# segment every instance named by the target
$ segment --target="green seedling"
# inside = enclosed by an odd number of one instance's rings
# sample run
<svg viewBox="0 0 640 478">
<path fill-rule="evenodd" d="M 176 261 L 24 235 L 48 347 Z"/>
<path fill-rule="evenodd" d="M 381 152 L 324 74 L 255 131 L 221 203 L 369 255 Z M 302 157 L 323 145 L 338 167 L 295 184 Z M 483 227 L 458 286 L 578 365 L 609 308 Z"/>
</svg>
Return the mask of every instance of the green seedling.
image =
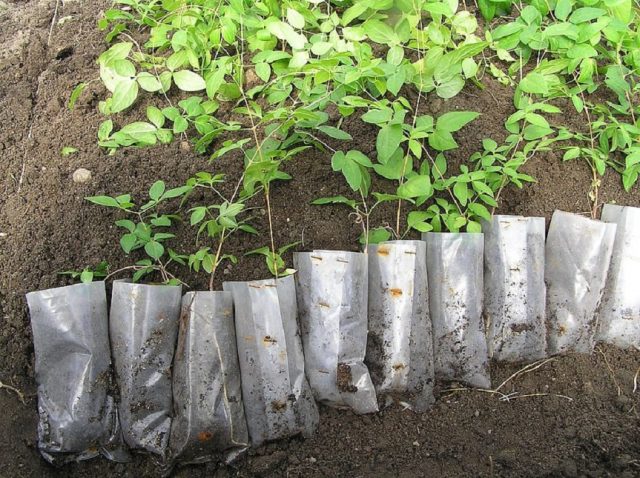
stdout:
<svg viewBox="0 0 640 478">
<path fill-rule="evenodd" d="M 278 248 L 275 252 L 267 246 L 262 247 L 245 253 L 245 255 L 261 255 L 265 257 L 266 264 L 271 274 L 275 277 L 285 277 L 296 272 L 293 268 L 287 268 L 285 260 L 283 259 L 283 255 L 290 249 L 301 243 L 297 242 L 294 242 Z"/>
<path fill-rule="evenodd" d="M 102 206 L 115 209 L 120 211 L 130 218 L 120 219 L 114 223 L 123 231 L 120 241 L 121 249 L 128 255 L 133 252 L 139 250 L 143 252 L 145 257 L 131 266 L 120 269 L 112 274 L 126 270 L 134 270 L 133 280 L 135 282 L 154 271 L 159 273 L 164 283 L 174 284 L 181 282 L 166 269 L 170 263 L 175 262 L 184 265 L 186 257 L 165 246 L 166 242 L 174 237 L 173 233 L 167 232 L 174 222 L 180 219 L 176 214 L 165 214 L 160 211 L 160 206 L 172 199 L 180 198 L 192 189 L 189 185 L 167 190 L 164 181 L 156 181 L 148 191 L 149 200 L 138 208 L 129 193 L 113 197 L 107 196 L 95 196 L 86 198 L 89 202 Z"/>
<path fill-rule="evenodd" d="M 198 240 L 202 235 L 206 236 L 207 245 L 196 252 L 188 256 L 188 266 L 196 272 L 203 270 L 210 275 L 209 286 L 210 290 L 213 290 L 216 273 L 220 265 L 226 261 L 237 264 L 237 257 L 225 252 L 226 241 L 233 234 L 240 231 L 253 234 L 257 234 L 256 230 L 246 222 L 243 217 L 247 211 L 244 201 L 246 198 L 236 201 L 224 197 L 217 188 L 224 182 L 224 175 L 205 172 L 199 172 L 194 177 L 189 179 L 186 184 L 190 191 L 197 189 L 203 189 L 215 196 L 216 202 L 195 206 L 190 209 L 190 225 L 198 227 Z"/>
<path fill-rule="evenodd" d="M 106 278 L 109 274 L 110 265 L 105 261 L 99 262 L 99 264 L 92 268 L 90 267 L 85 268 L 81 271 L 67 271 L 59 272 L 59 275 L 63 275 L 68 276 L 73 280 L 78 280 L 82 283 L 90 283 L 97 279 L 102 279 Z"/>
</svg>

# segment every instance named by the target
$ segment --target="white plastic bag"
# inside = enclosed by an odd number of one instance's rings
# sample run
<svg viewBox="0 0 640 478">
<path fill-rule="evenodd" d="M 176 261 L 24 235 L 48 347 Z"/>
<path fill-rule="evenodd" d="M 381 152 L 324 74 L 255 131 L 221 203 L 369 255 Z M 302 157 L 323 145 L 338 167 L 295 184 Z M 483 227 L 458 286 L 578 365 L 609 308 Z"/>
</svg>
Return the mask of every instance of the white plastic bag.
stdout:
<svg viewBox="0 0 640 478">
<path fill-rule="evenodd" d="M 118 407 L 124 440 L 130 448 L 156 454 L 165 459 L 169 439 L 172 413 L 172 394 L 171 371 L 177 337 L 181 303 L 181 286 L 151 285 L 116 281 L 113 285 L 109 328 L 116 379 L 120 392 Z"/>
<path fill-rule="evenodd" d="M 599 331 L 597 337 L 599 341 L 612 344 L 622 348 L 631 348 L 640 349 L 640 208 L 619 206 L 607 204 L 603 206 L 602 218 L 604 222 L 617 224 L 617 231 L 606 285 L 598 315 L 599 323 Z"/>
<path fill-rule="evenodd" d="M 434 402 L 433 389 L 434 384 L 433 341 L 429 311 L 426 260 L 426 245 L 424 241 L 403 240 L 383 242 L 368 247 L 369 267 L 369 337 L 367 351 L 367 361 L 378 396 L 387 396 L 410 403 L 415 411 L 424 411 Z"/>
<path fill-rule="evenodd" d="M 360 414 L 375 412 L 378 408 L 375 390 L 364 361 L 367 342 L 367 255 L 362 253 L 339 251 L 316 251 L 308 253 L 294 253 L 294 266 L 297 270 L 296 279 L 302 338 L 304 345 L 306 368 L 312 390 L 318 401 L 337 408 L 347 407 Z"/>
<path fill-rule="evenodd" d="M 574 214 L 555 210 L 551 221 L 546 244 L 545 280 L 547 284 L 547 333 L 548 353 L 552 355 L 570 352 L 591 353 L 594 347 L 597 322 L 595 314 L 601 299 L 605 285 L 615 238 L 616 226 Z"/>
<path fill-rule="evenodd" d="M 250 437 L 253 445 L 258 446 L 266 441 L 289 437 L 300 434 L 306 437 L 311 436 L 318 426 L 319 414 L 305 375 L 305 365 L 297 319 L 295 284 L 293 277 L 246 282 L 223 282 L 223 289 L 232 293 L 235 307 L 235 326 L 246 418 Z"/>
<path fill-rule="evenodd" d="M 224 461 L 239 454 L 248 447 L 248 434 L 244 411 L 233 314 L 233 301 L 231 293 L 215 291 L 187 292 L 182 299 L 182 312 L 179 332 L 173 367 L 173 403 L 174 409 L 169 446 L 172 461 L 177 461 L 183 464 L 213 461 Z"/>
<path fill-rule="evenodd" d="M 495 215 L 491 221 L 483 224 L 485 239 L 484 307 L 489 351 L 489 356 L 499 361 L 516 362 L 530 362 L 543 358 L 546 354 L 546 331 L 545 316 L 546 290 L 544 280 L 545 240 L 545 222 L 543 217 L 528 217 Z"/>
<path fill-rule="evenodd" d="M 483 260 L 484 238 L 482 233 L 429 233 L 422 235 L 427 244 L 427 271 L 429 279 L 429 300 L 433 329 L 435 374 L 437 379 L 448 381 L 458 381 L 474 387 L 486 389 L 490 388 L 489 360 L 484 326 L 482 318 L 483 292 Z"/>
<path fill-rule="evenodd" d="M 79 284 L 27 293 L 33 333 L 39 418 L 38 427 L 38 448 L 45 459 L 51 463 L 62 464 L 71 461 L 92 458 L 101 452 L 109 457 L 106 448 L 117 429 L 117 414 L 113 398 L 107 394 L 111 381 L 109 341 L 106 294 L 104 281 L 86 284 Z"/>
</svg>

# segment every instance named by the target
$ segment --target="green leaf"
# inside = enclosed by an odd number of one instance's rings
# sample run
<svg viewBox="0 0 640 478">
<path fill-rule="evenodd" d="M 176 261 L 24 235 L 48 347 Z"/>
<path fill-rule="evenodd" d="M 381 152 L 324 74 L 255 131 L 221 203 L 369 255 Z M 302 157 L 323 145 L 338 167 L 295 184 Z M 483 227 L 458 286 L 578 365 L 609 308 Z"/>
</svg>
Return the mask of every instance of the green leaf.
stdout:
<svg viewBox="0 0 640 478">
<path fill-rule="evenodd" d="M 397 66 L 401 64 L 404 57 L 404 50 L 401 46 L 395 45 L 397 46 L 392 46 L 389 50 L 387 54 L 387 62 L 392 65 Z"/>
<path fill-rule="evenodd" d="M 91 283 L 93 280 L 94 274 L 91 270 L 86 269 L 81 272 L 80 277 L 80 281 L 84 284 Z"/>
<path fill-rule="evenodd" d="M 205 207 L 196 207 L 191 210 L 190 223 L 192 226 L 197 224 L 201 222 L 205 217 L 207 212 L 207 208 Z"/>
<path fill-rule="evenodd" d="M 127 254 L 129 254 L 137 244 L 138 239 L 136 235 L 132 233 L 128 233 L 123 235 L 120 240 L 120 244 L 123 250 Z"/>
<path fill-rule="evenodd" d="M 171 226 L 171 220 L 169 217 L 165 216 L 161 216 L 153 218 L 150 221 L 154 226 L 165 227 Z"/>
<path fill-rule="evenodd" d="M 362 1 L 356 3 L 344 11 L 341 17 L 341 25 L 345 26 L 349 25 L 352 21 L 367 11 L 368 7 L 368 2 Z"/>
<path fill-rule="evenodd" d="M 466 206 L 469 198 L 469 192 L 466 182 L 459 181 L 454 184 L 453 188 L 453 192 L 455 196 L 461 204 L 462 206 Z"/>
<path fill-rule="evenodd" d="M 398 37 L 390 26 L 382 21 L 373 19 L 366 21 L 363 25 L 365 34 L 374 42 L 384 44 L 398 44 Z"/>
<path fill-rule="evenodd" d="M 555 14 L 556 18 L 561 21 L 565 21 L 568 17 L 571 12 L 572 8 L 572 0 L 558 0 L 555 9 Z"/>
<path fill-rule="evenodd" d="M 156 134 L 157 128 L 152 124 L 145 122 L 135 122 L 125 126 L 118 132 L 114 134 L 113 138 L 120 140 L 127 141 L 126 145 L 130 145 L 132 141 L 143 144 L 151 145 L 156 143 Z"/>
<path fill-rule="evenodd" d="M 86 197 L 85 199 L 92 203 L 102 206 L 120 208 L 120 205 L 116 199 L 108 196 L 94 196 L 92 197 Z"/>
<path fill-rule="evenodd" d="M 392 155 L 400 145 L 403 139 L 403 132 L 402 125 L 398 124 L 387 124 L 381 128 L 377 136 L 376 144 L 376 148 L 378 156 L 378 161 L 384 164 Z"/>
<path fill-rule="evenodd" d="M 162 90 L 163 86 L 160 80 L 150 73 L 148 72 L 142 72 L 137 75 L 137 81 L 140 87 L 144 90 L 148 92 L 154 92 Z"/>
<path fill-rule="evenodd" d="M 465 82 L 461 75 L 455 75 L 449 79 L 445 82 L 437 84 L 436 87 L 436 91 L 437 95 L 444 99 L 448 99 L 455 96 L 464 88 Z"/>
<path fill-rule="evenodd" d="M 429 175 L 418 175 L 412 177 L 407 181 L 398 187 L 397 195 L 405 199 L 409 199 L 417 197 L 422 197 L 424 196 L 429 197 L 433 194 L 433 189 Z"/>
<path fill-rule="evenodd" d="M 125 79 L 118 82 L 115 87 L 111 101 L 111 113 L 117 113 L 123 111 L 134 103 L 138 94 L 138 85 L 134 79 Z"/>
<path fill-rule="evenodd" d="M 87 83 L 81 82 L 74 88 L 70 96 L 68 103 L 68 108 L 69 110 L 73 110 L 77 101 L 86 87 Z"/>
<path fill-rule="evenodd" d="M 360 235 L 359 242 L 362 244 L 378 244 L 382 242 L 388 241 L 391 237 L 391 232 L 384 228 L 374 228 L 376 229 L 369 230 L 366 239 L 364 235 Z"/>
<path fill-rule="evenodd" d="M 344 204 L 352 208 L 356 208 L 356 200 L 349 199 L 343 196 L 335 196 L 331 197 L 318 198 L 310 204 L 316 205 L 339 204 Z"/>
<path fill-rule="evenodd" d="M 524 138 L 528 141 L 536 140 L 553 133 L 553 130 L 550 128 L 541 126 L 533 125 L 527 125 L 524 130 Z"/>
<path fill-rule="evenodd" d="M 329 126 L 319 126 L 318 129 L 327 135 L 333 138 L 340 140 L 353 140 L 352 136 L 346 132 L 337 128 Z"/>
<path fill-rule="evenodd" d="M 580 155 L 580 151 L 581 151 L 579 147 L 574 147 L 567 149 L 563 156 L 563 161 L 567 161 L 578 158 Z"/>
<path fill-rule="evenodd" d="M 346 157 L 347 160 L 356 162 L 362 166 L 369 168 L 373 166 L 370 159 L 365 155 L 361 152 L 357 150 L 351 150 L 347 152 Z"/>
<path fill-rule="evenodd" d="M 154 183 L 151 187 L 149 191 L 149 196 L 151 200 L 158 201 L 161 197 L 163 194 L 165 190 L 165 184 L 163 181 L 159 180 Z"/>
<path fill-rule="evenodd" d="M 577 24 L 590 21 L 598 18 L 604 15 L 606 15 L 606 11 L 602 9 L 589 7 L 584 7 L 578 9 L 573 12 L 569 18 L 569 21 L 574 24 Z"/>
<path fill-rule="evenodd" d="M 115 44 L 106 51 L 101 54 L 98 59 L 98 63 L 105 65 L 112 63 L 113 61 L 127 58 L 134 44 L 130 42 L 121 42 Z"/>
<path fill-rule="evenodd" d="M 108 139 L 113 129 L 113 124 L 112 120 L 107 120 L 103 122 L 99 125 L 98 132 L 98 137 L 99 141 L 104 141 Z"/>
<path fill-rule="evenodd" d="M 361 116 L 362 121 L 369 123 L 378 124 L 386 123 L 390 121 L 393 115 L 393 111 L 389 107 L 384 109 L 373 109 L 368 111 Z"/>
<path fill-rule="evenodd" d="M 275 20 L 268 23 L 266 27 L 269 32 L 277 38 L 287 42 L 292 49 L 296 50 L 301 50 L 305 47 L 307 40 L 305 36 L 295 31 L 292 26 L 284 22 Z"/>
<path fill-rule="evenodd" d="M 193 189 L 189 186 L 180 186 L 182 187 L 173 188 L 168 190 L 163 193 L 161 199 L 165 200 L 174 198 L 179 197 L 192 190 Z"/>
<path fill-rule="evenodd" d="M 78 150 L 77 148 L 68 146 L 66 146 L 61 149 L 61 156 L 65 157 L 77 152 Z"/>
<path fill-rule="evenodd" d="M 134 232 L 135 228 L 135 224 L 134 222 L 130 220 L 123 219 L 115 222 L 116 226 L 122 227 L 126 229 L 130 232 Z"/>
<path fill-rule="evenodd" d="M 547 81 L 544 75 L 534 72 L 532 72 L 525 76 L 519 84 L 519 86 L 523 91 L 527 93 L 534 94 L 548 95 L 548 88 Z"/>
<path fill-rule="evenodd" d="M 288 23 L 295 28 L 299 29 L 303 29 L 305 25 L 305 20 L 303 16 L 298 12 L 292 8 L 287 8 L 286 14 Z"/>
<path fill-rule="evenodd" d="M 262 62 L 261 63 L 257 63 L 255 66 L 255 71 L 257 76 L 264 82 L 268 82 L 270 78 L 271 74 L 271 67 L 268 63 Z"/>
<path fill-rule="evenodd" d="M 436 122 L 436 130 L 440 130 L 448 132 L 454 132 L 458 131 L 467 124 L 477 118 L 481 114 L 476 112 L 462 111 L 460 112 L 448 112 L 439 117 Z"/>
<path fill-rule="evenodd" d="M 489 221 L 491 220 L 491 214 L 485 206 L 481 204 L 477 203 L 470 203 L 467 208 L 474 214 L 480 218 Z"/>
<path fill-rule="evenodd" d="M 426 222 L 433 215 L 427 211 L 413 211 L 408 214 L 407 221 L 407 225 L 411 228 L 423 233 L 428 232 L 433 230 L 433 227 L 430 223 Z"/>
<path fill-rule="evenodd" d="M 482 229 L 481 224 L 475 221 L 468 221 L 466 229 L 468 233 L 482 233 Z"/>
<path fill-rule="evenodd" d="M 148 106 L 146 111 L 147 117 L 157 128 L 162 128 L 165 122 L 165 117 L 160 109 L 154 106 Z"/>
<path fill-rule="evenodd" d="M 206 83 L 204 79 L 198 74 L 192 71 L 188 70 L 181 70 L 173 73 L 173 79 L 178 88 L 183 91 L 189 92 L 198 91 L 206 89 Z"/>
<path fill-rule="evenodd" d="M 145 244 L 144 248 L 146 253 L 153 259 L 158 260 L 164 253 L 164 246 L 160 243 L 156 241 L 152 240 Z"/>
<path fill-rule="evenodd" d="M 458 146 L 453 137 L 448 131 L 437 129 L 434 133 L 430 135 L 428 140 L 431 147 L 439 151 L 445 151 L 457 148 Z"/>
<path fill-rule="evenodd" d="M 353 161 L 347 160 L 344 164 L 342 171 L 344 176 L 352 190 L 357 191 L 360 187 L 362 183 L 362 173 L 360 167 L 357 163 Z"/>
</svg>

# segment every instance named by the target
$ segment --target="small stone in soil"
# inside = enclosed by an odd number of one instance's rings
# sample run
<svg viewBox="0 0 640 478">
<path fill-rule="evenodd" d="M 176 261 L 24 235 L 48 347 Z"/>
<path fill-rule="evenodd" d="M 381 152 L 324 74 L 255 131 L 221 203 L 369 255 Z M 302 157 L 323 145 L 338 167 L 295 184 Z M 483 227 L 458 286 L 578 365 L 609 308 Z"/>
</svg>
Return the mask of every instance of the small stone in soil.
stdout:
<svg viewBox="0 0 640 478">
<path fill-rule="evenodd" d="M 189 142 L 187 141 L 181 141 L 180 144 L 180 149 L 184 151 L 189 151 L 191 150 L 191 146 Z"/>
<path fill-rule="evenodd" d="M 72 178 L 74 183 L 85 183 L 89 182 L 92 178 L 92 172 L 84 168 L 80 168 L 75 171 L 74 172 Z"/>
</svg>

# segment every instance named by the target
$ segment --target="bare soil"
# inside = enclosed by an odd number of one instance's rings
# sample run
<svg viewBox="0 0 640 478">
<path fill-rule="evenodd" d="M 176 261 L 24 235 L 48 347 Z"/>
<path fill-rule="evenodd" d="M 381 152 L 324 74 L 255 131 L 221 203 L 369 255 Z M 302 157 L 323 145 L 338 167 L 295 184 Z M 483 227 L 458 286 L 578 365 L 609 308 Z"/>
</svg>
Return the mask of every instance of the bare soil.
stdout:
<svg viewBox="0 0 640 478">
<path fill-rule="evenodd" d="M 108 260 L 114 269 L 128 264 L 120 253 L 113 221 L 115 216 L 84 201 L 85 195 L 129 193 L 141 199 L 152 182 L 161 177 L 173 187 L 209 165 L 183 142 L 155 148 L 121 151 L 111 158 L 96 146 L 96 131 L 101 119 L 96 104 L 106 93 L 97 81 L 92 83 L 73 112 L 65 108 L 70 92 L 78 82 L 97 78 L 96 58 L 106 46 L 94 23 L 108 2 L 75 0 L 0 0 L 0 192 L 0 380 L 25 392 L 26 405 L 9 389 L 0 389 L 0 477 L 126 477 L 159 476 L 160 471 L 149 458 L 138 455 L 130 465 L 113 464 L 101 459 L 54 470 L 40 458 L 35 446 L 37 421 L 31 331 L 24 297 L 26 292 L 65 284 L 58 272 Z M 604 347 L 592 356 L 562 356 L 502 387 L 502 393 L 519 392 L 519 398 L 501 402 L 496 394 L 438 389 L 436 406 L 424 415 L 394 407 L 368 417 L 322 408 L 320 431 L 311 439 L 278 442 L 253 450 L 233 467 L 198 466 L 177 470 L 174 476 L 285 476 L 294 477 L 373 476 L 388 477 L 439 476 L 640 476 L 639 392 L 634 391 L 634 379 L 640 363 L 640 352 L 626 352 Z M 341 207 L 314 207 L 308 203 L 320 196 L 348 192 L 341 179 L 331 172 L 328 155 L 313 150 L 286 165 L 294 180 L 273 190 L 277 243 L 301 242 L 297 249 L 357 249 L 358 227 Z M 538 179 L 536 184 L 504 193 L 500 212 L 544 216 L 548 220 L 554 209 L 589 212 L 590 170 L 581 164 L 563 164 L 559 151 L 536 156 L 524 169 Z M 487 77 L 484 90 L 470 86 L 450 102 L 428 96 L 424 110 L 436 115 L 454 109 L 473 109 L 484 114 L 456 136 L 461 146 L 453 158 L 459 161 L 479 148 L 483 137 L 504 138 L 503 120 L 512 112 L 511 91 Z M 244 280 L 268 276 L 262 259 L 244 257 L 239 265 L 226 269 L 223 279 Z M 600 199 L 640 207 L 640 191 L 625 194 L 614 175 L 603 179 Z M 354 137 L 352 147 L 370 153 L 375 143 L 375 131 L 346 121 L 346 127 Z M 259 238 L 241 237 L 231 245 L 237 253 L 264 245 Z M 234 179 L 242 166 L 236 157 L 215 164 Z M 518 370 L 517 366 L 493 366 L 494 386 Z M 92 181 L 78 185 L 71 180 L 74 171 L 81 167 L 92 171 Z M 207 277 L 188 274 L 185 278 L 194 290 L 206 289 Z M 175 249 L 188 250 L 194 246 L 186 228 L 179 235 Z M 256 225 L 265 231 L 262 204 L 256 204 Z M 144 99 L 140 107 L 115 121 L 122 123 L 144 111 Z M 62 146 L 79 148 L 76 154 L 61 158 Z M 584 125 L 584 117 L 567 118 L 575 128 Z"/>
</svg>

